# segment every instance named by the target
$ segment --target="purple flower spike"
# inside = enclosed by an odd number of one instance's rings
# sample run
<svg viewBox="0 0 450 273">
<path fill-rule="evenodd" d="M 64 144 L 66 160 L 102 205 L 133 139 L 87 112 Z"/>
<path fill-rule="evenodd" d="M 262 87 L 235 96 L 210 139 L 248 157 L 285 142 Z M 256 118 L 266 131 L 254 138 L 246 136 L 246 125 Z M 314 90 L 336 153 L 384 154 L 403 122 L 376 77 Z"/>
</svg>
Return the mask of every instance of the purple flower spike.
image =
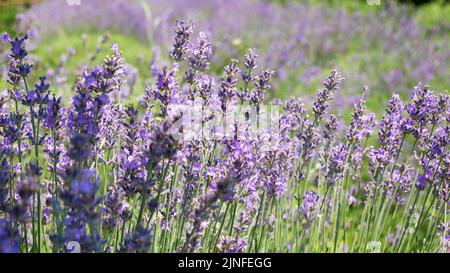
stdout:
<svg viewBox="0 0 450 273">
<path fill-rule="evenodd" d="M 420 191 L 424 190 L 426 185 L 426 178 L 423 174 L 419 174 L 417 180 L 416 185 L 415 183 L 416 188 Z"/>
<path fill-rule="evenodd" d="M 10 41 L 10 37 L 8 33 L 6 32 L 5 32 L 1 35 L 1 39 L 0 37 L 2 43 L 6 43 Z"/>
<path fill-rule="evenodd" d="M 308 190 L 305 194 L 303 198 L 303 203 L 301 208 L 301 212 L 303 216 L 302 223 L 305 227 L 309 227 L 312 222 L 312 221 L 318 217 L 320 212 L 318 210 L 320 196 L 312 190 Z"/>
<path fill-rule="evenodd" d="M 211 57 L 212 53 L 212 48 L 211 43 L 208 39 L 207 35 L 203 32 L 200 32 L 195 45 L 191 48 L 191 52 L 192 56 L 189 57 L 189 62 L 192 68 L 199 71 L 203 71 L 209 67 L 209 64 L 208 59 Z"/>
<path fill-rule="evenodd" d="M 193 30 L 193 21 L 191 20 L 186 21 L 182 20 L 178 21 L 178 19 L 176 23 L 177 27 L 175 41 L 173 48 L 170 53 L 170 55 L 175 61 L 179 61 L 184 60 L 186 51 L 188 50 L 187 44 L 188 44 L 190 36 Z"/>
</svg>

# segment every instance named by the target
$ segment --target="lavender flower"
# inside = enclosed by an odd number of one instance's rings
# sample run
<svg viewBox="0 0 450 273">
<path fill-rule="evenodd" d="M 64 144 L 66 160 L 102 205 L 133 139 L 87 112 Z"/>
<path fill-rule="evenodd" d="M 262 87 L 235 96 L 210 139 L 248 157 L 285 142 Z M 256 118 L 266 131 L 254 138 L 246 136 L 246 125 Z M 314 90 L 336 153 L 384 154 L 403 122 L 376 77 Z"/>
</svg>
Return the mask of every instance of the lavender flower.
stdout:
<svg viewBox="0 0 450 273">
<path fill-rule="evenodd" d="M 147 150 L 145 154 L 150 166 L 154 166 L 159 163 L 163 159 L 171 159 L 175 155 L 177 143 L 170 133 L 170 131 L 173 121 L 169 120 L 162 122 L 155 127 L 152 135 L 147 144 Z"/>
<path fill-rule="evenodd" d="M 124 245 L 122 246 L 120 250 L 122 252 L 133 253 L 144 253 L 149 252 L 151 245 L 152 241 L 151 232 L 150 230 L 146 230 L 144 227 L 140 226 L 139 225 L 135 234 L 125 239 Z"/>
<path fill-rule="evenodd" d="M 98 226 L 99 222 L 99 214 L 96 208 L 99 204 L 101 200 L 96 197 L 98 186 L 96 183 L 97 176 L 93 170 L 82 167 L 82 163 L 86 161 L 89 157 L 91 147 L 89 136 L 84 134 L 74 134 L 71 138 L 68 155 L 73 162 L 73 165 L 67 167 L 63 175 L 64 183 L 60 191 L 60 195 L 66 211 L 65 226 L 63 237 L 63 242 L 74 241 L 78 241 L 81 245 L 83 250 L 87 252 L 98 251 L 102 248 L 103 241 L 96 229 L 88 233 L 87 230 L 87 225 L 94 228 Z M 62 242 L 56 242 L 58 245 Z"/>
<path fill-rule="evenodd" d="M 182 20 L 178 21 L 178 19 L 176 23 L 177 27 L 175 41 L 173 48 L 170 53 L 171 57 L 176 61 L 180 61 L 184 59 L 185 57 L 185 53 L 188 49 L 187 45 L 189 41 L 189 37 L 192 32 L 193 24 L 192 20 L 186 21 Z"/>
<path fill-rule="evenodd" d="M 255 80 L 255 88 L 251 91 L 250 96 L 250 102 L 255 105 L 256 109 L 257 115 L 259 115 L 260 109 L 260 105 L 264 100 L 266 91 L 270 89 L 270 87 L 269 83 L 272 76 L 274 72 L 267 70 L 263 70 L 260 75 L 257 76 Z"/>
<path fill-rule="evenodd" d="M 145 176 L 144 170 L 145 168 L 142 163 L 142 154 L 138 150 L 137 144 L 139 140 L 139 124 L 137 121 L 137 117 L 138 111 L 131 106 L 125 110 L 126 114 L 126 119 L 121 123 L 125 130 L 124 139 L 121 145 L 121 153 L 119 156 L 119 165 L 120 169 L 119 176 L 119 184 L 127 196 L 135 194 L 140 189 L 140 185 L 144 184 Z"/>
<path fill-rule="evenodd" d="M 10 198 L 8 191 L 9 191 L 9 185 L 11 177 L 10 166 L 8 161 L 7 158 L 2 156 L 1 158 L 0 165 L 1 166 L 0 171 L 0 211 L 4 212 L 7 210 L 9 198 Z M 1 146 L 0 148 L 0 153 L 2 153 Z"/>
<path fill-rule="evenodd" d="M 148 87 L 146 91 L 148 97 L 160 102 L 161 112 L 162 117 L 167 116 L 168 112 L 168 107 L 170 103 L 176 103 L 179 99 L 179 91 L 178 82 L 176 77 L 176 73 L 178 70 L 178 65 L 174 63 L 173 69 L 169 70 L 165 65 L 161 70 L 156 66 L 152 67 L 154 74 L 157 76 L 155 89 Z"/>
<path fill-rule="evenodd" d="M 257 63 L 258 55 L 255 49 L 249 49 L 247 54 L 244 55 L 245 60 L 244 65 L 247 70 L 242 70 L 241 73 L 242 81 L 243 81 L 245 85 L 244 86 L 237 95 L 238 95 L 242 103 L 246 100 L 250 99 L 249 98 L 250 91 L 248 87 L 250 83 L 254 80 L 254 75 L 253 77 L 254 70 L 258 67 L 256 61 Z"/>
<path fill-rule="evenodd" d="M 311 225 L 312 221 L 318 217 L 320 215 L 318 209 L 320 196 L 312 190 L 308 190 L 303 198 L 303 203 L 301 208 L 301 212 L 303 216 L 302 220 L 302 224 L 307 228 Z"/>
<path fill-rule="evenodd" d="M 314 156 L 315 149 L 319 143 L 320 139 L 320 136 L 318 128 L 314 126 L 315 125 L 308 121 L 306 121 L 303 129 L 297 137 L 299 137 L 303 140 L 302 147 L 302 157 L 305 161 L 310 159 Z"/>
<path fill-rule="evenodd" d="M 204 32 L 200 32 L 195 45 L 190 49 L 192 56 L 189 57 L 189 62 L 191 67 L 195 70 L 199 71 L 203 71 L 206 69 L 208 69 L 209 65 L 208 59 L 210 58 L 212 54 L 211 43 L 208 39 L 206 34 Z"/>
<path fill-rule="evenodd" d="M 204 106 L 208 105 L 211 101 L 211 97 L 214 91 L 215 85 L 215 81 L 213 77 L 212 76 L 202 75 L 196 82 L 197 86 L 196 87 L 196 92 L 200 97 L 202 99 L 202 103 Z"/>
<path fill-rule="evenodd" d="M 221 103 L 221 109 L 222 113 L 227 113 L 227 103 L 234 98 L 237 94 L 236 95 L 237 90 L 236 86 L 237 82 L 237 75 L 239 70 L 237 66 L 237 60 L 232 59 L 230 64 L 224 68 L 224 75 L 221 79 L 221 87 L 218 93 L 219 98 Z"/>
<path fill-rule="evenodd" d="M 346 136 L 347 139 L 350 143 L 359 142 L 362 140 L 363 136 L 363 130 L 364 126 L 363 121 L 363 115 L 366 109 L 365 108 L 365 101 L 361 99 L 358 103 L 354 105 L 354 111 L 352 114 L 352 120 L 348 129 Z"/>
<path fill-rule="evenodd" d="M 18 199 L 15 204 L 12 213 L 16 219 L 23 223 L 27 223 L 31 217 L 31 212 L 32 198 L 36 192 L 37 193 L 40 188 L 40 186 L 38 182 L 39 178 L 42 174 L 41 168 L 35 164 L 28 164 L 26 171 L 26 176 L 17 183 L 16 188 Z"/>
<path fill-rule="evenodd" d="M 217 247 L 220 252 L 225 253 L 240 253 L 244 252 L 247 246 L 247 243 L 245 239 L 239 239 L 229 236 L 224 236 L 219 242 Z"/>
<path fill-rule="evenodd" d="M 426 179 L 424 175 L 420 174 L 418 176 L 416 185 L 415 185 L 418 190 L 424 190 L 426 185 Z"/>
<path fill-rule="evenodd" d="M 87 88 L 91 83 L 92 79 L 86 74 L 85 74 L 82 81 L 77 84 L 77 92 L 72 98 L 71 108 L 68 117 L 68 126 L 71 131 L 83 134 L 89 135 L 93 139 L 95 138 L 97 131 L 95 124 L 94 118 L 94 112 L 92 107 L 93 103 L 93 98 Z"/>
<path fill-rule="evenodd" d="M 332 71 L 329 77 L 323 82 L 324 88 L 318 91 L 316 100 L 313 106 L 313 110 L 315 117 L 315 122 L 319 122 L 325 113 L 325 111 L 328 107 L 328 103 L 333 97 L 335 92 L 339 89 L 339 85 L 344 78 L 336 71 Z"/>
<path fill-rule="evenodd" d="M 122 224 L 122 222 L 131 218 L 131 209 L 129 205 L 125 200 L 125 193 L 122 189 L 114 185 L 109 188 L 105 201 L 105 211 L 102 228 L 106 230 L 110 230 Z"/>
<path fill-rule="evenodd" d="M 379 125 L 380 129 L 378 133 L 378 140 L 380 144 L 380 148 L 371 152 L 371 158 L 373 163 L 378 162 L 382 168 L 386 166 L 393 161 L 397 150 L 399 147 L 402 135 L 401 131 L 402 113 L 402 105 L 400 99 L 398 95 L 394 94 L 387 104 L 387 108 L 386 112 L 381 121 Z"/>
<path fill-rule="evenodd" d="M 264 185 L 267 192 L 268 197 L 280 198 L 284 194 L 287 187 L 288 181 L 288 171 L 291 166 L 289 164 L 289 160 L 290 160 L 288 151 L 284 150 L 279 151 L 269 151 L 264 159 L 264 164 L 260 167 L 260 171 L 263 175 L 259 178 L 264 180 Z"/>
<path fill-rule="evenodd" d="M 10 38 L 9 34 L 6 32 L 4 32 L 1 36 L 1 41 L 2 43 L 6 43 L 9 42 Z"/>
<path fill-rule="evenodd" d="M 428 88 L 421 83 L 419 83 L 414 89 L 411 96 L 411 102 L 404 107 L 409 115 L 409 118 L 405 122 L 404 129 L 406 133 L 411 133 L 418 138 L 421 132 L 431 121 L 436 122 L 435 118 L 439 111 L 439 101 Z"/>
<path fill-rule="evenodd" d="M 16 37 L 15 40 L 9 39 L 11 46 L 11 52 L 9 56 L 10 60 L 9 61 L 9 70 L 8 74 L 9 78 L 8 82 L 13 86 L 17 86 L 22 78 L 26 78 L 31 71 L 32 65 L 27 63 L 27 59 L 28 52 L 26 51 L 24 43 L 28 38 L 27 34 L 21 38 Z"/>
<path fill-rule="evenodd" d="M 35 89 L 27 92 L 22 100 L 22 103 L 27 106 L 31 106 L 38 105 L 46 104 L 48 101 L 49 91 L 49 87 L 50 85 L 45 82 L 46 78 L 45 77 L 41 77 L 39 78 L 40 82 L 39 83 L 35 85 Z"/>
<path fill-rule="evenodd" d="M 19 246 L 20 240 L 19 239 L 18 232 L 12 229 L 11 228 L 11 222 L 4 218 L 0 218 L 0 253 L 18 253 L 20 249 L 19 250 Z"/>
<path fill-rule="evenodd" d="M 61 100 L 61 97 L 57 97 L 54 95 L 51 97 L 49 97 L 47 103 L 46 108 L 46 112 L 43 126 L 44 125 L 47 129 L 52 130 L 59 130 L 62 126 L 63 125 L 62 120 L 63 108 Z"/>
<path fill-rule="evenodd" d="M 344 144 L 340 144 L 337 146 L 335 146 L 331 148 L 330 156 L 328 165 L 328 170 L 326 175 L 325 175 L 328 185 L 334 185 L 339 182 L 343 179 L 344 171 L 346 166 L 346 162 L 345 161 L 348 153 L 348 149 Z"/>
<path fill-rule="evenodd" d="M 186 234 L 186 239 L 182 251 L 187 252 L 197 251 L 201 249 L 201 239 L 207 223 L 208 217 L 212 208 L 218 200 L 229 200 L 229 194 L 233 187 L 236 182 L 232 177 L 228 177 L 216 183 L 210 192 L 204 195 L 200 196 L 198 206 L 192 213 L 190 226 Z"/>
<path fill-rule="evenodd" d="M 336 133 L 337 125 L 337 119 L 335 115 L 330 115 L 326 122 L 325 127 L 325 129 L 323 135 L 324 139 L 328 140 L 330 142 L 336 138 L 335 133 Z"/>
<path fill-rule="evenodd" d="M 256 62 L 257 62 L 258 57 L 259 57 L 255 49 L 249 49 L 247 54 L 244 55 L 245 60 L 244 65 L 247 68 L 248 72 L 242 72 L 242 79 L 246 84 L 252 81 L 253 79 L 252 75 L 252 71 L 253 71 L 258 67 Z"/>
</svg>

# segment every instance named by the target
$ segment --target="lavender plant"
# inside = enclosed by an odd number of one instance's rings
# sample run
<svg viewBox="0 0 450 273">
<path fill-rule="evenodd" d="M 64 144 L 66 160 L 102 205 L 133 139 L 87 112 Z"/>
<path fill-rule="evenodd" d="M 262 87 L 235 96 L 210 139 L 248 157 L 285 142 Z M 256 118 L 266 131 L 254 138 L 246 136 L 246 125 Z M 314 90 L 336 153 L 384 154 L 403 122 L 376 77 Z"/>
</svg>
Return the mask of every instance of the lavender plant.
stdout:
<svg viewBox="0 0 450 273">
<path fill-rule="evenodd" d="M 212 69 L 218 74 L 230 58 L 238 58 L 250 47 L 256 48 L 261 54 L 260 63 L 265 66 L 278 69 L 271 85 L 277 88 L 277 96 L 287 97 L 293 93 L 297 95 L 302 90 L 319 87 L 321 77 L 325 77 L 330 67 L 337 67 L 346 78 L 345 89 L 336 94 L 337 103 L 351 108 L 363 84 L 367 85 L 370 91 L 387 99 L 395 91 L 406 97 L 408 89 L 419 81 L 430 83 L 442 89 L 446 87 L 450 54 L 448 43 L 448 21 L 433 25 L 431 31 L 424 26 L 417 11 L 389 0 L 383 5 L 370 7 L 369 12 L 347 10 L 341 5 L 330 6 L 319 1 L 288 1 L 282 5 L 279 1 L 265 1 L 237 0 L 225 1 L 174 0 L 161 2 L 153 0 L 137 1 L 112 0 L 105 6 L 101 0 L 91 0 L 76 7 L 68 6 L 64 1 L 50 0 L 33 6 L 17 17 L 17 28 L 23 32 L 28 31 L 35 41 L 47 41 L 46 37 L 52 37 L 62 30 L 68 33 L 91 30 L 117 32 L 135 36 L 153 46 L 155 53 L 162 52 L 162 57 L 170 55 L 163 52 L 172 45 L 173 36 L 168 34 L 175 19 L 188 14 L 206 34 L 216 40 L 215 47 L 220 50 L 213 56 Z M 184 51 L 185 46 L 183 40 L 186 36 L 179 36 L 174 48 Z M 302 92 L 302 96 L 313 101 L 315 94 Z M 185 26 L 178 26 L 177 30 L 190 30 L 188 20 Z M 368 8 L 367 3 L 361 2 L 361 8 Z M 435 17 L 426 12 L 423 17 Z M 372 110 L 377 108 L 369 101 Z"/>
<path fill-rule="evenodd" d="M 420 82 L 413 90 L 409 101 L 403 101 L 395 93 L 387 103 L 384 115 L 378 120 L 365 108 L 369 97 L 365 92 L 354 106 L 350 123 L 332 113 L 331 102 L 345 80 L 336 69 L 330 72 L 310 109 L 298 98 L 268 100 L 273 72 L 265 68 L 254 48 L 242 57 L 231 60 L 218 79 L 209 68 L 214 60 L 211 41 L 203 31 L 192 42 L 193 22 L 180 20 L 176 23 L 174 43 L 169 52 L 174 64 L 152 65 L 152 78 L 140 103 L 122 104 L 120 92 L 127 79 L 124 59 L 118 45 L 113 44 L 103 63 L 86 68 L 77 78 L 70 103 L 66 105 L 42 76 L 32 90 L 28 82 L 32 66 L 25 44 L 28 37 L 5 38 L 10 44 L 8 79 L 9 87 L 0 98 L 0 252 L 70 252 L 73 242 L 78 243 L 82 252 L 371 252 L 375 249 L 385 252 L 449 252 L 449 217 L 449 97 L 446 92 L 436 93 Z"/>
</svg>

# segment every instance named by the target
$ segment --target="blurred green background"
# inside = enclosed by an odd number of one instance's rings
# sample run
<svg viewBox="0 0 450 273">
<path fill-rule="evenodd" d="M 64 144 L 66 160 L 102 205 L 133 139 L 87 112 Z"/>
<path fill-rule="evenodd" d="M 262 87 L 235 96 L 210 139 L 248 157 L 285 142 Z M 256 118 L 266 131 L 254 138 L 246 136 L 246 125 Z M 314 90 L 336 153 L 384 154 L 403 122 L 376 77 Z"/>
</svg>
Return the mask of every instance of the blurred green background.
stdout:
<svg viewBox="0 0 450 273">
<path fill-rule="evenodd" d="M 81 28 L 68 31 L 62 29 L 51 36 L 41 40 L 37 46 L 32 46 L 30 52 L 35 58 L 35 68 L 42 74 L 56 69 L 61 62 L 61 56 L 67 56 L 69 47 L 76 49 L 70 59 L 65 65 L 67 78 L 64 84 L 55 91 L 60 94 L 70 94 L 70 86 L 75 80 L 78 70 L 84 66 L 88 66 L 100 62 L 108 51 L 110 42 L 117 42 L 124 53 L 125 58 L 137 71 L 139 75 L 134 92 L 128 98 L 134 100 L 141 95 L 149 78 L 149 62 L 157 58 L 152 41 L 145 41 L 125 31 L 110 30 L 106 31 L 99 31 L 94 28 Z M 306 85 L 297 79 L 295 72 L 284 80 L 277 83 L 271 96 L 283 98 L 293 95 L 298 96 L 313 97 L 322 80 L 333 66 L 354 71 L 368 69 L 367 64 L 362 58 L 355 59 L 355 54 L 371 56 L 375 59 L 380 56 L 380 46 L 374 45 L 372 49 L 364 45 L 365 41 L 358 39 L 352 39 L 347 51 L 325 56 L 307 56 L 325 68 L 312 77 L 311 83 Z M 440 42 L 448 40 L 449 36 L 449 28 L 450 6 L 449 1 L 445 0 L 428 1 L 398 0 L 398 5 L 404 5 L 408 7 L 408 11 L 424 32 L 431 32 L 438 26 L 444 26 L 438 33 L 431 36 L 433 41 Z M 326 5 L 332 10 L 345 9 L 349 14 L 360 13 L 378 13 L 383 11 L 385 3 L 381 0 L 381 5 L 368 5 L 370 1 L 352 0 L 345 1 L 331 0 L 310 0 L 306 1 L 270 0 L 281 6 L 286 6 L 294 2 L 300 2 L 320 6 Z M 12 1 L 0 1 L 0 32 L 7 32 L 12 36 L 24 33 L 17 33 L 16 16 L 28 10 L 32 6 L 31 2 L 45 2 L 43 1 Z M 378 114 L 384 107 L 386 100 L 393 91 L 398 91 L 405 100 L 408 96 L 408 90 L 371 90 L 367 107 Z M 428 82 L 435 91 L 442 92 L 448 88 L 448 78 L 440 76 Z M 385 60 L 380 65 L 379 70 L 396 69 L 398 65 L 397 57 L 386 52 Z M 244 41 L 238 47 L 238 54 L 245 53 L 246 48 L 252 46 L 252 41 Z M 163 46 L 159 51 L 160 59 L 168 60 Z M 217 74 L 221 73 L 222 63 L 211 67 Z M 353 102 L 358 93 L 343 93 Z M 108 37 L 107 43 L 98 42 L 105 33 Z M 373 75 L 373 81 L 381 81 L 379 72 Z M 447 59 L 443 58 L 442 62 L 448 71 Z M 6 88 L 7 84 L 3 80 L 0 89 Z M 411 89 L 414 85 L 413 81 L 406 83 Z M 342 115 L 348 119 L 350 110 Z M 371 67 L 374 72 L 378 67 Z M 2 51 L 7 51 L 4 45 Z M 347 102 L 346 107 L 352 104 Z M 364 51 L 360 52 L 363 47 Z"/>
</svg>

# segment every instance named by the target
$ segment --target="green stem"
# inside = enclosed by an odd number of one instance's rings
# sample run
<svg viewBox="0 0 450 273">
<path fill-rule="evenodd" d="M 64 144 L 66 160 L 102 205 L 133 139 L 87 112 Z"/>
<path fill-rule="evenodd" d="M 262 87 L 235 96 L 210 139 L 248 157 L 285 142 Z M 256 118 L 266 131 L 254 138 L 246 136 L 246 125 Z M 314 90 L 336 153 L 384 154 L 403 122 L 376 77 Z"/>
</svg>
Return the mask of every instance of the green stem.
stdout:
<svg viewBox="0 0 450 273">
<path fill-rule="evenodd" d="M 416 205 L 419 194 L 419 191 L 417 191 L 414 198 L 413 205 L 409 213 L 406 224 L 402 232 L 402 234 L 396 250 L 396 252 L 399 252 L 401 248 L 403 240 L 408 228 L 409 228 L 410 221 Z"/>
<path fill-rule="evenodd" d="M 251 251 L 253 245 L 253 241 L 255 236 L 256 230 L 259 220 L 263 204 L 265 196 L 265 192 L 263 192 L 263 194 L 261 198 L 258 211 L 256 220 L 253 226 L 252 231 L 251 238 L 248 250 Z"/>
</svg>

